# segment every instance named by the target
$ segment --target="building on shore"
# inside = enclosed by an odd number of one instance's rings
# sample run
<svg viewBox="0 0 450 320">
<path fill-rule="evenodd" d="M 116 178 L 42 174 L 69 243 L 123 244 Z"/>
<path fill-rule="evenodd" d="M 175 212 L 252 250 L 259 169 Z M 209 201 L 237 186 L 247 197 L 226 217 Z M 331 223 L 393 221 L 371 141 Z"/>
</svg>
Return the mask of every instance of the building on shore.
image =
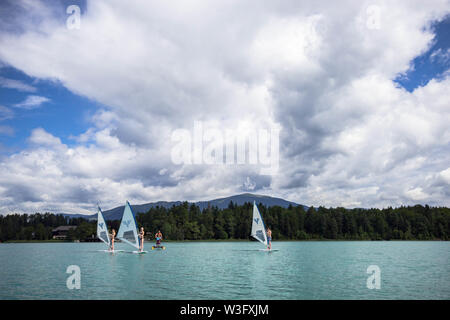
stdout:
<svg viewBox="0 0 450 320">
<path fill-rule="evenodd" d="M 52 238 L 55 240 L 66 240 L 66 239 L 70 230 L 74 230 L 78 227 L 76 226 L 58 226 L 58 227 L 52 230 Z"/>
</svg>

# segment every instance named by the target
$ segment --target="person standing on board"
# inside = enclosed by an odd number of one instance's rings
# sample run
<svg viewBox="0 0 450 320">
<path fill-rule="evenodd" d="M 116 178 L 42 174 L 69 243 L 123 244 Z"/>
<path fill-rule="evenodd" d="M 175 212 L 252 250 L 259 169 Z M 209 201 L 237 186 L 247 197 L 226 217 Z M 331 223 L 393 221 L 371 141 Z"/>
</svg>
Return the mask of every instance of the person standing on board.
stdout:
<svg viewBox="0 0 450 320">
<path fill-rule="evenodd" d="M 111 244 L 110 251 L 114 251 L 114 246 L 115 236 L 116 234 L 115 229 L 112 229 L 111 236 Z"/>
<path fill-rule="evenodd" d="M 161 243 L 163 237 L 162 234 L 160 230 L 158 230 L 158 231 L 155 235 L 156 243 L 156 247 L 158 247 L 162 244 Z"/>
<path fill-rule="evenodd" d="M 139 237 L 139 251 L 141 252 L 143 251 L 144 237 L 145 234 L 144 229 L 143 227 L 140 228 Z"/>
<path fill-rule="evenodd" d="M 268 250 L 271 250 L 272 233 L 272 232 L 269 227 L 267 230 L 267 238 L 268 246 Z"/>
</svg>

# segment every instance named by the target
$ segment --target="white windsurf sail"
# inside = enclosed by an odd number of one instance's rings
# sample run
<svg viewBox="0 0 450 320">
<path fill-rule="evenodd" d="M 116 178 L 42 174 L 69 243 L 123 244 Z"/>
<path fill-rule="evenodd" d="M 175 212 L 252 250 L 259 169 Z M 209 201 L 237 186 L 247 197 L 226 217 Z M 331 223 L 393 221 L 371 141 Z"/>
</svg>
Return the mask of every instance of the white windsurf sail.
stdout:
<svg viewBox="0 0 450 320">
<path fill-rule="evenodd" d="M 97 237 L 102 241 L 109 246 L 110 246 L 110 239 L 108 233 L 107 225 L 106 224 L 101 210 L 99 206 L 98 208 L 97 223 Z"/>
<path fill-rule="evenodd" d="M 253 237 L 265 245 L 267 245 L 267 239 L 265 226 L 261 215 L 256 205 L 256 204 L 254 200 L 253 211 L 252 227 L 251 236 Z"/>
<path fill-rule="evenodd" d="M 139 250 L 139 241 L 138 237 L 136 220 L 130 205 L 127 200 L 124 210 L 120 226 L 117 235 L 119 239 L 133 246 Z"/>
</svg>

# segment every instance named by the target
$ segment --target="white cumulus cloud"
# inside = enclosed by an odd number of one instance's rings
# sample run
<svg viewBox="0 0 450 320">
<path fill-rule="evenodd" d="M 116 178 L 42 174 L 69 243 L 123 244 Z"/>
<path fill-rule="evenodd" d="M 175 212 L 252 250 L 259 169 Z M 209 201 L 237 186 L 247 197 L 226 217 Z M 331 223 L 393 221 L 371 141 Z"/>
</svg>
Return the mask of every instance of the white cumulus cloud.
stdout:
<svg viewBox="0 0 450 320">
<path fill-rule="evenodd" d="M 413 59 L 427 51 L 433 43 L 434 36 L 430 24 L 443 18 L 449 12 L 448 1 L 375 1 L 379 12 L 379 28 L 368 28 L 368 7 L 374 3 L 349 1 L 308 3 L 287 1 L 264 3 L 257 1 L 216 1 L 213 6 L 209 1 L 149 1 L 132 3 L 116 0 L 88 1 L 82 16 L 81 29 L 68 30 L 47 2 L 35 1 L 33 8 L 12 20 L 22 32 L 11 32 L 6 26 L 0 34 L 0 60 L 32 77 L 55 80 L 74 93 L 98 102 L 103 106 L 91 118 L 92 126 L 83 134 L 71 137 L 76 144 L 70 147 L 45 130 L 45 124 L 31 132 L 29 147 L 2 159 L 0 203 L 3 211 L 48 209 L 72 212 L 93 210 L 98 199 L 108 207 L 121 204 L 127 199 L 138 203 L 159 200 L 200 200 L 228 195 L 247 190 L 277 196 L 308 205 L 364 207 L 422 203 L 449 205 L 447 170 L 450 159 L 449 99 L 450 79 L 432 81 L 411 93 L 395 85 L 392 80 L 409 70 Z M 256 165 L 175 165 L 171 160 L 171 133 L 178 129 L 192 130 L 195 120 L 238 132 L 243 127 L 250 130 L 280 126 L 280 167 L 276 176 L 261 176 Z M 15 107 L 32 108 L 49 101 L 46 97 L 31 96 Z M 19 2 L 19 6 L 28 9 L 30 2 Z"/>
</svg>

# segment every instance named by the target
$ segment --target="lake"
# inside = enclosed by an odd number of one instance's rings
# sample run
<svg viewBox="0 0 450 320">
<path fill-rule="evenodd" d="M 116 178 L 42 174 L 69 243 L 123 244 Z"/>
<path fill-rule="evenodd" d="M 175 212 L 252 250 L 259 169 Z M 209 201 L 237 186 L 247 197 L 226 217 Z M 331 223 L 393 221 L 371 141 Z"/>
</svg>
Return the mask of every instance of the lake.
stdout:
<svg viewBox="0 0 450 320">
<path fill-rule="evenodd" d="M 0 244 L 0 299 L 253 299 L 437 299 L 450 299 L 450 242 L 420 241 L 306 241 L 302 242 L 274 242 L 272 247 L 280 250 L 276 252 L 260 252 L 261 244 L 253 242 L 166 242 L 167 250 L 151 250 L 151 243 L 146 243 L 147 254 L 139 255 L 126 252 L 112 254 L 98 251 L 105 248 L 104 243 L 14 243 Z M 72 274 L 66 272 L 70 264 L 80 267 L 80 289 L 68 289 L 66 282 Z M 368 289 L 368 277 L 378 277 L 380 288 Z M 132 252 L 132 247 L 118 242 L 116 248 Z M 380 273 L 373 274 L 369 266 L 377 266 Z M 377 282 L 369 281 L 372 286 Z"/>
</svg>

